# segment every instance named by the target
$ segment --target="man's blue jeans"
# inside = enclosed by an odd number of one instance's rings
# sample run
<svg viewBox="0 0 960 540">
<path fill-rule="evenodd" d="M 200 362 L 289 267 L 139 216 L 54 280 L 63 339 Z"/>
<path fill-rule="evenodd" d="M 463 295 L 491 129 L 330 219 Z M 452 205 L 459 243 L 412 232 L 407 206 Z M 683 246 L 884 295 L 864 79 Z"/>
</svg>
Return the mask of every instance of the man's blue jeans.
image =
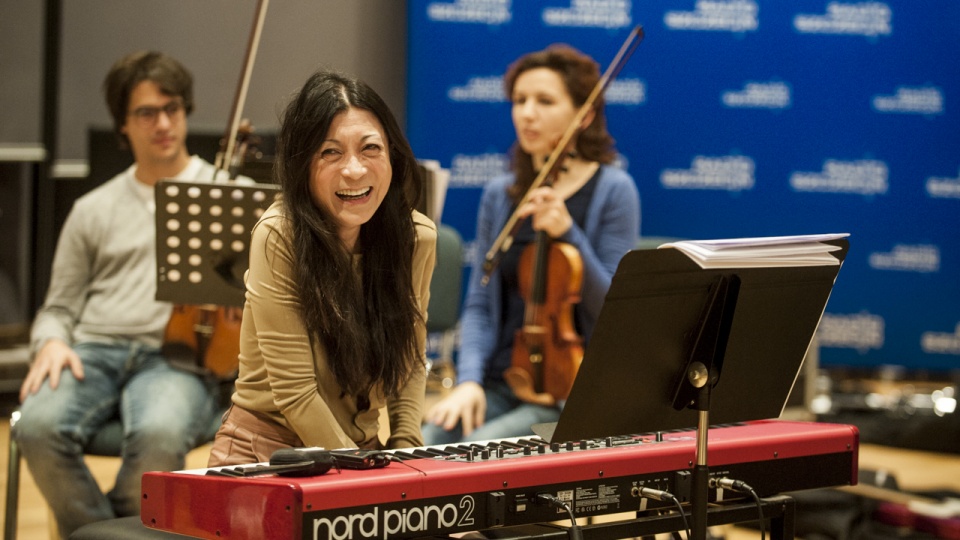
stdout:
<svg viewBox="0 0 960 540">
<path fill-rule="evenodd" d="M 63 539 L 84 524 L 106 519 L 140 514 L 141 475 L 147 471 L 183 469 L 186 455 L 208 428 L 215 413 L 215 397 L 206 383 L 196 375 L 172 368 L 156 349 L 133 343 L 118 345 L 83 343 L 74 347 L 83 364 L 84 380 L 78 381 L 69 369 L 63 370 L 57 390 L 51 390 L 48 380 L 36 394 L 28 396 L 20 409 L 21 417 L 14 427 L 14 434 L 35 481 L 54 513 Z M 113 487 L 107 494 L 102 493 L 83 459 L 83 447 L 100 427 L 119 414 L 124 430 L 121 466 Z"/>
<path fill-rule="evenodd" d="M 423 424 L 422 429 L 425 445 L 439 445 L 470 441 L 498 440 L 532 435 L 531 425 L 539 423 L 555 422 L 559 419 L 560 409 L 556 407 L 546 407 L 519 401 L 505 382 L 488 383 L 484 387 L 487 405 L 484 425 L 476 429 L 467 437 L 463 437 L 462 426 L 459 422 L 450 432 L 433 424 Z"/>
</svg>

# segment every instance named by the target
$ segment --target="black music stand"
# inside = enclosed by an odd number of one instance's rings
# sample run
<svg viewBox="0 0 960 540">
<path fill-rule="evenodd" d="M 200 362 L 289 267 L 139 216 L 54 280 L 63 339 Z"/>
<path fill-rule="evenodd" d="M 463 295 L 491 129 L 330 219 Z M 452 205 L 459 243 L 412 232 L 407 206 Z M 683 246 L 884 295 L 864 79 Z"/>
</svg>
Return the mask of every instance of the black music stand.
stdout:
<svg viewBox="0 0 960 540">
<path fill-rule="evenodd" d="M 261 215 L 272 204 L 280 188 L 272 184 L 255 184 L 195 182 L 174 180 L 161 180 L 155 187 L 156 212 L 157 300 L 179 304 L 241 307 L 244 302 L 243 274 L 248 267 L 248 260 L 250 232 Z"/>
<path fill-rule="evenodd" d="M 846 239 L 827 242 L 841 249 L 833 252 L 837 265 L 759 268 L 703 269 L 677 249 L 636 250 L 628 253 L 618 266 L 570 394 L 557 423 L 533 425 L 533 431 L 548 441 L 569 441 L 697 427 L 697 464 L 694 468 L 691 495 L 695 538 L 704 538 L 706 533 L 706 504 L 709 477 L 706 458 L 708 426 L 779 417 L 786 403 L 849 247 Z"/>
</svg>

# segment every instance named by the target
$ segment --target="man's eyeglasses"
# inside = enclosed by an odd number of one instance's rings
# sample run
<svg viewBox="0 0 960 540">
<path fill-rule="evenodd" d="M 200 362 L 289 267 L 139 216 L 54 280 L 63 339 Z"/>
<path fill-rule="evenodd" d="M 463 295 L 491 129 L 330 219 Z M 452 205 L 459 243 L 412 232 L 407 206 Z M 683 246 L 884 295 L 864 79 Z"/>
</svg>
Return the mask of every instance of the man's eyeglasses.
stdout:
<svg viewBox="0 0 960 540">
<path fill-rule="evenodd" d="M 153 125 L 157 120 L 161 112 L 165 113 L 171 120 L 176 119 L 184 109 L 184 104 L 179 100 L 173 100 L 162 107 L 144 106 L 135 109 L 129 113 L 142 125 Z"/>
</svg>

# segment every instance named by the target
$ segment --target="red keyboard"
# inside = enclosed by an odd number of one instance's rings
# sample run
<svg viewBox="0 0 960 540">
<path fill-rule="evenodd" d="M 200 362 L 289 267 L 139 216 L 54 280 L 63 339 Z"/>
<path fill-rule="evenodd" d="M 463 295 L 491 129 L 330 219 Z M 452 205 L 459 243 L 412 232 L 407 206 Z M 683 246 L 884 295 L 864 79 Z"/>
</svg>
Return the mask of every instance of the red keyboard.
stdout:
<svg viewBox="0 0 960 540">
<path fill-rule="evenodd" d="M 299 478 L 271 476 L 235 477 L 208 474 L 225 468 L 144 474 L 141 519 L 147 527 L 208 539 L 236 539 L 389 540 L 553 521 L 567 518 L 561 510 L 538 502 L 537 495 L 545 492 L 569 503 L 577 518 L 634 511 L 665 505 L 637 496 L 640 487 L 669 491 L 683 501 L 689 500 L 690 472 L 695 461 L 696 433 L 691 430 L 549 444 L 535 437 L 450 446 L 416 448 L 392 452 L 389 466 L 368 470 L 333 470 L 320 476 Z M 761 497 L 790 491 L 856 484 L 859 434 L 855 426 L 771 420 L 710 428 L 708 436 L 708 460 L 711 476 L 733 478 L 752 486 Z M 722 490 L 712 490 L 710 500 L 735 496 Z"/>
</svg>

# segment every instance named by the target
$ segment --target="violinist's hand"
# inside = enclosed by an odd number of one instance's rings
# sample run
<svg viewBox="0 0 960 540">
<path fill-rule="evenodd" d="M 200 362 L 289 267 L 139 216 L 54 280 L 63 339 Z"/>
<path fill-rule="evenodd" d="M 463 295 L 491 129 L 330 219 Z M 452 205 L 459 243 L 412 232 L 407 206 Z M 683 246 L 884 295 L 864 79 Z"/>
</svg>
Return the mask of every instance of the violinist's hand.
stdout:
<svg viewBox="0 0 960 540">
<path fill-rule="evenodd" d="M 459 421 L 462 425 L 463 436 L 468 436 L 478 427 L 483 425 L 486 412 L 486 400 L 484 390 L 478 383 L 469 381 L 458 384 L 450 394 L 432 407 L 426 414 L 426 420 L 431 423 L 442 427 L 448 431 L 454 428 Z"/>
<path fill-rule="evenodd" d="M 552 239 L 560 238 L 571 228 L 573 221 L 562 197 L 551 187 L 543 186 L 532 191 L 526 203 L 518 210 L 518 217 L 525 218 L 532 215 L 532 229 L 545 231 Z"/>
<path fill-rule="evenodd" d="M 58 339 L 50 339 L 39 350 L 21 387 L 19 397 L 21 403 L 30 395 L 37 392 L 45 380 L 49 377 L 51 389 L 56 389 L 59 384 L 61 373 L 67 366 L 79 381 L 84 378 L 82 363 L 80 359 L 70 346 Z"/>
</svg>

